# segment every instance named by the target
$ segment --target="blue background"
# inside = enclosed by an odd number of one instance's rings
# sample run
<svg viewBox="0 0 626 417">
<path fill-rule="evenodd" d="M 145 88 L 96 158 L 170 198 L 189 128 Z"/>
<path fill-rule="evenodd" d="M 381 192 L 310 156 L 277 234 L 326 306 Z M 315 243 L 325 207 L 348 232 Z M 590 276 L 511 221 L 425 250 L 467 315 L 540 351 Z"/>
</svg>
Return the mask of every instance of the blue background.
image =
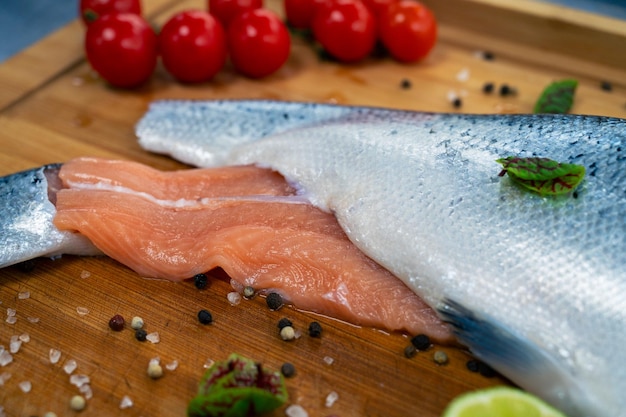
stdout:
<svg viewBox="0 0 626 417">
<path fill-rule="evenodd" d="M 78 0 L 0 0 L 0 63 L 4 60 L 74 19 L 78 13 Z M 622 19 L 626 19 L 626 0 L 544 0 Z M 514 0 L 502 0 L 506 1 L 516 1 Z"/>
</svg>

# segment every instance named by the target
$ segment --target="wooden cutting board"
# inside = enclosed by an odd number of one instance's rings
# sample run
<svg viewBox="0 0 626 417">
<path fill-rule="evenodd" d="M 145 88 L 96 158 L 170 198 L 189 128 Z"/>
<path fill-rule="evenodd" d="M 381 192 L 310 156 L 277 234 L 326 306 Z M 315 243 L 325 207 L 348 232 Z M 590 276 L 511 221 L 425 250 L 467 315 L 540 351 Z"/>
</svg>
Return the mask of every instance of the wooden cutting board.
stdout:
<svg viewBox="0 0 626 417">
<path fill-rule="evenodd" d="M 63 368 L 73 359 L 78 364 L 74 374 L 89 375 L 93 396 L 82 416 L 182 416 L 208 361 L 224 359 L 235 351 L 277 370 L 285 362 L 294 363 L 298 374 L 287 381 L 289 404 L 300 404 L 313 416 L 438 416 L 452 397 L 469 390 L 508 382 L 500 377 L 487 378 L 465 369 L 470 355 L 460 348 L 437 346 L 408 360 L 403 353 L 408 337 L 353 326 L 286 307 L 271 313 L 260 297 L 231 306 L 225 295 L 232 289 L 226 280 L 215 278 L 206 290 L 197 290 L 191 282 L 175 283 L 147 280 L 108 258 L 82 258 L 67 256 L 57 260 L 41 259 L 30 273 L 13 266 L 0 271 L 0 344 L 8 348 L 11 336 L 29 335 L 10 364 L 0 368 L 0 375 L 11 375 L 0 388 L 0 403 L 8 416 L 40 416 L 49 410 L 61 415 L 73 415 L 68 402 L 78 391 Z M 580 82 L 572 112 L 626 117 L 626 23 L 531 1 L 502 6 L 497 0 L 453 0 L 431 3 L 440 21 L 440 41 L 428 59 L 416 65 L 402 65 L 387 59 L 375 59 L 349 66 L 319 60 L 308 45 L 295 37 L 289 62 L 276 74 L 264 80 L 247 80 L 227 68 L 212 82 L 200 85 L 179 85 L 160 67 L 146 86 L 132 92 L 109 88 L 92 73 L 82 51 L 84 28 L 77 20 L 0 66 L 0 176 L 47 163 L 88 155 L 136 160 L 161 169 L 183 168 L 182 164 L 165 157 L 149 154 L 138 147 L 133 128 L 152 100 L 166 98 L 206 99 L 217 98 L 263 98 L 370 105 L 419 110 L 477 113 L 531 112 L 536 98 L 550 81 L 576 77 Z M 144 317 L 147 332 L 159 332 L 160 343 L 136 342 L 132 331 L 112 332 L 106 323 L 115 314 Z M 206 7 L 202 1 L 144 0 L 145 15 L 158 26 L 179 10 Z M 315 319 L 325 328 L 320 340 L 306 336 L 289 343 L 279 339 L 276 324 L 281 317 L 289 317 L 301 332 Z M 159 357 L 163 366 L 177 361 L 178 367 L 154 381 L 145 374 L 150 359 Z M 481 92 L 485 82 L 514 87 L 518 94 L 505 97 Z M 204 307 L 212 312 L 216 322 L 208 326 L 199 325 L 195 314 Z M 432 352 L 443 349 L 449 356 L 448 365 L 435 365 Z M 62 352 L 58 364 L 49 363 L 50 348 Z M 328 393 L 335 391 L 339 399 L 329 408 L 324 404 Z M 462 98 L 462 106 L 455 110 L 448 99 L 453 94 Z M 17 323 L 6 323 L 6 308 L 16 311 Z M 132 398 L 133 407 L 120 409 L 122 397 Z M 479 57 L 481 50 L 493 53 L 493 61 Z M 26 394 L 19 385 L 30 381 L 32 389 Z M 612 92 L 601 89 L 602 81 L 610 82 Z M 280 12 L 280 3 L 271 1 L 269 7 Z M 401 88 L 403 80 L 408 80 L 411 88 Z M 284 407 L 272 415 L 284 415 Z"/>
</svg>

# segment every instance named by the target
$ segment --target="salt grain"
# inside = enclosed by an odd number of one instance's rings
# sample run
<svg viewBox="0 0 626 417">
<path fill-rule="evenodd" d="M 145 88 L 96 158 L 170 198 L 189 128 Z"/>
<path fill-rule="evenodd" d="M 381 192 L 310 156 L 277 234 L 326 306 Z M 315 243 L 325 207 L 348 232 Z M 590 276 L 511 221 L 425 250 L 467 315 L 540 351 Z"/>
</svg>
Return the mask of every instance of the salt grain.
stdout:
<svg viewBox="0 0 626 417">
<path fill-rule="evenodd" d="M 19 340 L 25 343 L 28 343 L 30 340 L 30 335 L 28 333 L 24 333 L 19 336 Z"/>
<path fill-rule="evenodd" d="M 463 82 L 468 81 L 468 80 L 470 76 L 470 70 L 467 68 L 463 68 L 462 70 L 457 73 L 456 77 L 458 81 Z"/>
<path fill-rule="evenodd" d="M 20 299 L 21 300 L 30 298 L 30 292 L 26 291 L 18 293 L 18 299 Z"/>
<path fill-rule="evenodd" d="M 51 348 L 49 352 L 49 359 L 51 364 L 57 364 L 61 356 L 61 352 L 59 350 Z"/>
<path fill-rule="evenodd" d="M 7 308 L 7 315 L 8 317 L 12 317 L 16 315 L 16 310 L 12 308 Z"/>
<path fill-rule="evenodd" d="M 76 369 L 77 367 L 77 363 L 75 360 L 71 359 L 69 359 L 64 365 L 63 370 L 64 368 L 65 373 L 69 375 L 73 373 Z"/>
<path fill-rule="evenodd" d="M 173 361 L 165 365 L 166 369 L 170 371 L 172 371 L 176 370 L 178 366 L 178 362 L 177 360 L 173 360 Z"/>
<path fill-rule="evenodd" d="M 22 342 L 17 335 L 12 335 L 10 341 L 10 353 L 14 353 L 13 354 L 18 352 L 22 344 Z"/>
<path fill-rule="evenodd" d="M 332 365 L 334 361 L 334 359 L 333 358 L 329 356 L 325 356 L 323 359 L 324 362 L 328 365 Z"/>
<path fill-rule="evenodd" d="M 84 316 L 88 314 L 89 312 L 89 310 L 87 308 L 78 306 L 76 309 L 77 312 L 80 316 Z"/>
<path fill-rule="evenodd" d="M 332 407 L 339 397 L 336 391 L 331 391 L 327 396 L 325 400 L 325 406 L 328 408 Z"/>
<path fill-rule="evenodd" d="M 17 321 L 17 317 L 13 316 L 9 316 L 8 318 L 7 316 L 6 322 L 9 324 L 15 324 Z"/>
<path fill-rule="evenodd" d="M 88 271 L 85 270 L 81 271 L 80 278 L 85 279 L 90 277 L 91 275 L 92 274 Z"/>
<path fill-rule="evenodd" d="M 39 318 L 35 317 L 27 317 L 27 320 L 31 323 L 37 323 L 41 320 Z"/>
<path fill-rule="evenodd" d="M 92 398 L 93 396 L 93 392 L 91 387 L 89 384 L 85 384 L 79 387 L 79 391 L 84 395 L 84 398 L 88 400 Z"/>
<path fill-rule="evenodd" d="M 214 365 L 215 361 L 211 359 L 207 359 L 203 366 L 203 368 L 207 369 L 210 368 Z"/>
<path fill-rule="evenodd" d="M 240 293 L 234 291 L 227 294 L 227 298 L 230 304 L 233 305 L 238 305 L 241 301 L 241 297 Z"/>
<path fill-rule="evenodd" d="M 122 399 L 120 403 L 120 409 L 125 409 L 129 408 L 133 406 L 133 402 L 131 398 L 129 396 L 125 395 Z"/>
<path fill-rule="evenodd" d="M 0 386 L 3 386 L 6 381 L 12 376 L 12 374 L 8 372 L 2 372 L 4 373 L 0 374 Z"/>
<path fill-rule="evenodd" d="M 82 386 L 90 384 L 90 380 L 89 376 L 82 374 L 75 374 L 70 377 L 70 382 L 73 386 L 74 385 L 80 389 Z"/>
<path fill-rule="evenodd" d="M 3 350 L 4 351 L 0 352 L 0 366 L 4 367 L 5 366 L 9 364 L 13 361 L 13 357 L 9 351 Z"/>
<path fill-rule="evenodd" d="M 31 391 L 32 387 L 32 385 L 30 381 L 23 381 L 18 384 L 18 385 L 22 392 L 27 393 Z"/>
<path fill-rule="evenodd" d="M 285 414 L 289 417 L 308 417 L 308 414 L 304 408 L 299 405 L 296 404 L 288 406 L 285 410 Z"/>
<path fill-rule="evenodd" d="M 150 341 L 151 343 L 155 344 L 160 342 L 160 337 L 158 332 L 152 332 L 154 333 L 150 333 L 146 336 L 146 340 Z"/>
</svg>

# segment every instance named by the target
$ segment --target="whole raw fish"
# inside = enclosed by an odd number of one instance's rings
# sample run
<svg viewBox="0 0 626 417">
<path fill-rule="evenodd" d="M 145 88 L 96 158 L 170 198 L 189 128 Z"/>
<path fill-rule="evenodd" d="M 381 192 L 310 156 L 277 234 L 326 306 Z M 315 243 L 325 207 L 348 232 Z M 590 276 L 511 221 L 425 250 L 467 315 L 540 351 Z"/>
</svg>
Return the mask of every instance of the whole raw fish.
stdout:
<svg viewBox="0 0 626 417">
<path fill-rule="evenodd" d="M 169 154 L 177 159 L 198 166 L 253 163 L 278 170 L 318 207 L 334 212 L 350 239 L 365 253 L 398 276 L 454 326 L 460 340 L 478 356 L 519 385 L 553 403 L 571 416 L 617 417 L 626 415 L 626 121 L 612 118 L 565 115 L 472 115 L 430 114 L 369 108 L 263 101 L 231 101 L 187 102 L 155 102 L 136 128 L 141 145 L 149 150 Z M 561 197 L 547 197 L 522 190 L 507 177 L 499 177 L 500 166 L 494 160 L 509 156 L 536 156 L 585 165 L 588 174 L 577 191 Z"/>
<path fill-rule="evenodd" d="M 1 248 L 0 253 L 0 268 L 41 256 L 54 256 L 63 254 L 92 255 L 100 253 L 86 238 L 78 234 L 70 232 L 61 232 L 54 227 L 52 220 L 56 212 L 53 202 L 58 182 L 57 173 L 60 167 L 59 163 L 46 166 L 0 178 L 0 212 L 2 216 L 0 223 Z"/>
</svg>

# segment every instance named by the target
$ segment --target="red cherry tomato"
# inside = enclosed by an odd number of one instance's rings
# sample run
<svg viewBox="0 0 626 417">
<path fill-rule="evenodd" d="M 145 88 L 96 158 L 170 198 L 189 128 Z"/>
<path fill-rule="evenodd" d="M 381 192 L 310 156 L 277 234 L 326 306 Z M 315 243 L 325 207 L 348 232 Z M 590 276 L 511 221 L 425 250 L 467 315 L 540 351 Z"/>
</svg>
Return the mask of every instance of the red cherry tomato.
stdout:
<svg viewBox="0 0 626 417">
<path fill-rule="evenodd" d="M 93 68 L 103 78 L 114 86 L 125 88 L 135 87 L 148 80 L 154 70 L 157 59 L 157 38 L 151 26 L 139 15 L 127 13 L 113 13 L 102 16 L 88 26 L 85 38 L 85 48 L 87 58 Z"/>
<path fill-rule="evenodd" d="M 237 71 L 251 78 L 259 78 L 269 75 L 279 69 L 286 61 L 290 52 L 290 36 L 284 24 L 277 15 L 267 9 L 256 9 L 244 13 L 236 17 L 231 23 L 227 30 L 228 46 L 232 63 Z"/>
<path fill-rule="evenodd" d="M 337 59 L 344 62 L 356 62 L 368 56 L 374 48 L 376 40 L 376 25 L 374 17 L 368 8 L 359 0 L 337 0 L 321 5 L 315 14 L 312 24 L 313 33 L 315 38 L 327 52 Z"/>
<path fill-rule="evenodd" d="M 226 29 L 232 20 L 238 15 L 250 10 L 258 9 L 263 7 L 263 0 L 208 0 L 208 6 L 209 12 L 219 20 Z"/>
<path fill-rule="evenodd" d="M 141 16 L 141 7 L 140 0 L 80 0 L 79 9 L 81 18 L 85 24 L 89 25 L 99 17 L 106 14 L 117 12 L 133 13 Z"/>
<path fill-rule="evenodd" d="M 392 57 L 401 62 L 414 62 L 427 56 L 435 44 L 437 37 L 437 24 L 433 13 L 424 5 L 413 0 L 402 0 L 389 6 L 379 19 L 379 32 L 382 43 L 387 49 Z"/>
<path fill-rule="evenodd" d="M 302 29 L 306 29 L 310 28 L 315 13 L 318 7 L 324 4 L 327 0 L 284 0 L 284 10 L 287 22 L 294 28 Z"/>
<path fill-rule="evenodd" d="M 188 10 L 177 14 L 168 20 L 161 30 L 159 37 L 159 49 L 164 67 L 173 76 L 180 81 L 190 83 L 207 81 L 217 74 L 224 65 L 227 57 L 226 36 L 221 24 L 211 15 L 207 12 L 199 10 Z"/>
</svg>

